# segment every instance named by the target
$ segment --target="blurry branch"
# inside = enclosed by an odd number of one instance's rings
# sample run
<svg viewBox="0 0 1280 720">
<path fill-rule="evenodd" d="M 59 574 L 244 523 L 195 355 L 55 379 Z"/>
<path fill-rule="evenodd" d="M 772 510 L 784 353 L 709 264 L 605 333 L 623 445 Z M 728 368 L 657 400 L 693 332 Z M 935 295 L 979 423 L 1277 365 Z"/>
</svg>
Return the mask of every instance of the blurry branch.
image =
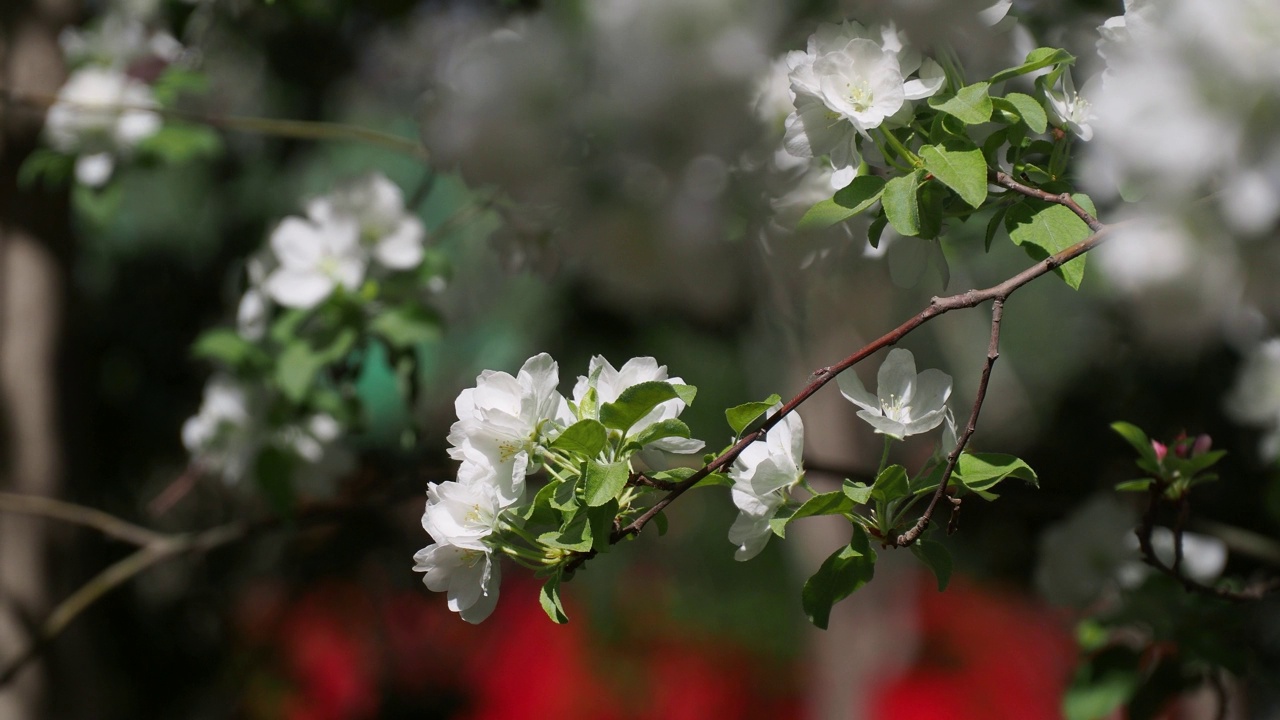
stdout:
<svg viewBox="0 0 1280 720">
<path fill-rule="evenodd" d="M 71 103 L 50 95 L 22 92 L 0 86 L 0 103 L 45 112 L 56 102 L 94 112 L 111 111 L 148 111 L 169 118 L 198 123 L 229 131 L 304 140 L 349 141 L 373 145 L 411 156 L 423 162 L 429 161 L 429 152 L 421 143 L 402 136 L 344 123 L 277 119 L 243 116 L 211 115 L 176 109 L 124 104 L 111 105 Z"/>
<path fill-rule="evenodd" d="M 894 546 L 904 547 L 913 543 L 928 525 L 938 500 L 943 496 L 960 453 L 976 426 L 977 417 L 985 397 L 986 383 L 998 352 L 999 327 L 1004 303 L 1016 290 L 1102 244 L 1113 230 L 1124 223 L 1102 224 L 1067 194 L 1055 195 L 1027 186 L 1000 172 L 989 175 L 992 182 L 1019 194 L 1068 207 L 1081 218 L 1092 231 L 1091 235 L 994 286 L 945 297 L 934 297 L 924 309 L 894 329 L 866 345 L 838 363 L 815 370 L 806 386 L 777 412 L 766 419 L 759 429 L 745 435 L 729 449 L 670 490 L 667 494 L 629 524 L 616 530 L 610 537 L 611 544 L 637 534 L 658 514 L 680 496 L 709 475 L 727 470 L 741 453 L 752 443 L 764 438 L 771 429 L 838 375 L 881 349 L 894 345 L 926 322 L 953 310 L 972 308 L 988 301 L 994 301 L 991 343 L 980 389 L 964 435 L 948 458 L 948 466 L 940 485 L 924 514 L 914 527 L 895 540 Z M 566 568 L 572 572 L 597 553 L 593 550 L 578 555 Z"/>
<path fill-rule="evenodd" d="M 1005 298 L 997 297 L 993 303 L 990 339 L 987 353 L 971 413 L 966 426 L 947 458 L 947 463 L 938 486 L 924 511 L 913 526 L 896 537 L 889 539 L 896 547 L 906 547 L 915 542 L 930 524 L 938 502 L 946 495 L 950 480 L 962 452 L 972 435 L 976 430 L 978 418 L 986 396 L 992 369 L 999 355 L 999 341 Z"/>
<path fill-rule="evenodd" d="M 64 521 L 98 530 L 109 537 L 142 547 L 154 544 L 164 539 L 164 535 L 126 521 L 99 510 L 46 497 L 0 492 L 0 512 L 40 516 Z"/>
<path fill-rule="evenodd" d="M 1173 529 L 1174 543 L 1174 561 L 1172 566 L 1163 562 L 1155 552 L 1152 537 L 1156 524 L 1156 514 L 1168 488 L 1167 484 L 1158 481 L 1150 483 L 1149 500 L 1140 524 L 1136 531 L 1143 562 L 1179 582 L 1186 591 L 1237 602 L 1257 600 L 1280 588 L 1280 579 L 1274 578 L 1253 584 L 1239 591 L 1217 586 L 1204 585 L 1181 572 L 1183 552 L 1183 531 L 1189 512 L 1189 502 L 1185 494 L 1174 501 L 1177 511 L 1177 518 Z"/>
<path fill-rule="evenodd" d="M 117 519 L 93 509 L 50 500 L 44 509 L 51 512 L 31 512 L 36 505 L 30 505 L 20 511 L 69 521 L 96 528 L 113 535 L 127 528 L 131 534 L 140 531 L 151 536 L 139 549 L 103 570 L 55 607 L 26 648 L 0 667 L 0 687 L 12 681 L 27 664 L 39 656 L 47 645 L 55 638 L 83 611 L 111 591 L 159 562 L 188 553 L 205 552 L 242 538 L 248 532 L 248 526 L 242 523 L 234 523 L 199 532 L 167 535 L 152 532 Z M 128 540 L 134 542 L 142 538 L 135 537 Z M 29 500 L 45 500 L 36 498 L 25 498 Z M 107 517 L 113 522 L 103 522 Z"/>
<path fill-rule="evenodd" d="M 1280 566 L 1280 544 L 1276 540 L 1245 529 L 1210 520 L 1196 519 L 1190 523 L 1196 531 L 1217 537 L 1233 552 L 1251 557 L 1275 566 Z"/>
</svg>

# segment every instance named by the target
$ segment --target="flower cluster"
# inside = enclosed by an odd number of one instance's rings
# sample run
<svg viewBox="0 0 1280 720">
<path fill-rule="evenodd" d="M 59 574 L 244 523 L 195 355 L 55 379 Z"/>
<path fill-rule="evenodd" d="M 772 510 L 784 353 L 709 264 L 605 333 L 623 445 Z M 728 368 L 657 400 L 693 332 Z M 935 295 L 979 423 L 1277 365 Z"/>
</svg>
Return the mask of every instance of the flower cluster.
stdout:
<svg viewBox="0 0 1280 720">
<path fill-rule="evenodd" d="M 112 175 L 118 157 L 127 157 L 142 142 L 160 131 L 163 122 L 156 110 L 159 104 L 149 84 L 165 66 L 179 59 L 183 51 L 182 45 L 167 32 L 149 30 L 142 19 L 122 8 L 104 15 L 93 28 L 64 30 L 59 39 L 68 63 L 76 67 L 61 88 L 46 117 L 45 135 L 53 150 L 76 156 L 75 177 L 78 182 L 94 188 L 105 184 Z"/>
<path fill-rule="evenodd" d="M 911 101 L 929 97 L 941 90 L 946 76 L 938 64 L 905 45 L 900 34 L 892 25 L 873 31 L 853 21 L 846 21 L 839 25 L 823 24 L 809 39 L 806 51 L 793 51 L 787 57 L 794 111 L 786 120 L 786 149 L 798 157 L 826 156 L 845 180 L 851 179 L 860 161 L 859 137 L 870 138 L 869 131 L 887 122 L 901 124 L 912 115 Z"/>
<path fill-rule="evenodd" d="M 772 531 L 770 522 L 789 497 L 789 491 L 803 480 L 803 425 L 799 416 L 792 412 L 771 430 L 764 440 L 750 444 L 736 460 L 730 472 L 733 502 L 740 512 L 729 531 L 729 540 L 736 545 L 735 560 L 744 561 L 754 558 L 766 545 Z M 782 407 L 778 404 L 769 409 L 772 414 Z"/>
<path fill-rule="evenodd" d="M 587 375 L 578 377 L 570 402 L 559 391 L 559 365 L 545 352 L 527 360 L 516 375 L 486 370 L 477 377 L 475 387 L 463 390 L 454 403 L 458 418 L 449 432 L 450 456 L 460 462 L 456 481 L 431 485 L 422 524 L 435 542 L 416 553 L 414 570 L 425 573 L 424 582 L 432 591 L 447 592 L 449 607 L 468 622 L 479 623 L 493 611 L 499 593 L 500 567 L 495 552 L 541 568 L 556 567 L 574 546 L 560 540 L 560 529 L 535 535 L 536 523 L 529 518 L 539 502 L 528 503 L 527 478 L 545 466 L 551 489 L 564 488 L 568 494 L 558 500 L 555 510 L 568 514 L 562 525 L 573 524 L 575 511 L 597 506 L 626 513 L 635 496 L 619 487 L 603 501 L 591 478 L 584 477 L 583 467 L 620 471 L 622 480 L 629 476 L 633 457 L 651 467 L 666 453 L 695 453 L 704 445 L 688 437 L 688 430 L 677 418 L 687 404 L 674 388 L 686 386 L 652 358 L 634 358 L 617 369 L 602 356 L 591 358 Z M 541 491 L 538 499 L 550 501 Z"/>
<path fill-rule="evenodd" d="M 420 219 L 406 210 L 401 189 L 381 174 L 371 174 L 347 187 L 308 202 L 306 218 L 291 216 L 282 221 L 271 234 L 270 245 L 277 267 L 262 281 L 262 289 L 284 307 L 310 309 L 323 301 L 339 286 L 354 292 L 364 279 L 371 260 L 389 271 L 409 270 L 419 266 L 424 256 L 425 229 Z"/>
</svg>

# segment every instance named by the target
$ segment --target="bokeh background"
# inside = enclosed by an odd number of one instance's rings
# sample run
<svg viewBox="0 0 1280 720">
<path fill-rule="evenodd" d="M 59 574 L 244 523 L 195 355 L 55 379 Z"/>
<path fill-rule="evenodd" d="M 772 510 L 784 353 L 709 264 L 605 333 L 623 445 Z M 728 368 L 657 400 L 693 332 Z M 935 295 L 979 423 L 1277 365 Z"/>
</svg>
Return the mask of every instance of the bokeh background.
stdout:
<svg viewBox="0 0 1280 720">
<path fill-rule="evenodd" d="M 839 523 L 805 522 L 751 563 L 734 563 L 726 534 L 735 512 L 723 490 L 696 491 L 671 508 L 668 534 L 651 533 L 595 560 L 565 588 L 571 624 L 555 627 L 538 608 L 534 578 L 509 567 L 498 611 L 480 627 L 463 624 L 411 569 L 413 553 L 430 541 L 419 525 L 426 483 L 452 477 L 444 443 L 456 396 L 484 368 L 512 371 L 537 351 L 557 357 L 566 387 L 592 357 L 653 356 L 700 391 L 685 417 L 698 438 L 727 439 L 723 408 L 801 387 L 807 377 L 917 312 L 930 296 L 994 284 L 1030 262 L 1005 239 L 982 251 L 985 217 L 954 228 L 938 251 L 896 237 L 871 250 L 857 221 L 821 233 L 795 234 L 795 219 L 828 188 L 775 156 L 782 121 L 769 73 L 780 53 L 801 47 L 820 20 L 893 18 L 922 45 L 952 41 L 976 77 L 1016 63 L 1035 45 L 1064 45 L 1096 69 L 1096 26 L 1124 9 L 1108 2 L 1016 2 L 1017 27 L 987 28 L 972 20 L 973 2 L 834 3 L 815 0 L 589 0 L 563 2 L 242 0 L 94 2 L 7 0 L 2 9 L 3 86 L 53 94 L 67 73 L 58 33 L 127 11 L 173 33 L 209 87 L 190 101 L 191 113 L 338 121 L 423 140 L 430 163 L 370 145 L 221 132 L 222 150 L 178 163 L 126 163 L 104 189 L 18 182 L 18 168 L 39 143 L 40 112 L 6 103 L 0 159 L 0 330 L 4 407 L 2 490 L 60 497 L 165 531 L 193 530 L 265 513 L 261 497 L 213 477 L 192 477 L 179 433 L 212 369 L 189 351 L 200 331 L 233 322 L 247 258 L 279 219 L 346 179 L 378 169 L 402 186 L 452 273 L 437 299 L 443 331 L 421 347 L 420 398 L 406 403 L 385 360 L 368 358 L 358 382 L 368 421 L 352 441 L 358 461 L 324 514 L 278 523 L 228 547 L 157 566 L 85 610 L 0 697 L 0 717 L 143 718 L 1055 718 L 1078 661 L 1076 623 L 1096 606 L 1098 576 L 1120 561 L 1136 506 L 1108 489 L 1133 475 L 1131 453 L 1107 425 L 1125 419 L 1160 437 L 1206 432 L 1226 451 L 1222 482 L 1197 490 L 1194 509 L 1230 546 L 1229 575 L 1275 570 L 1280 483 L 1256 450 L 1263 431 L 1234 422 L 1224 405 L 1251 340 L 1266 336 L 1279 318 L 1274 227 L 1257 231 L 1226 269 L 1193 261 L 1152 289 L 1125 276 L 1123 260 L 1098 261 L 1078 293 L 1049 276 L 1019 292 L 1007 307 L 1002 352 L 974 447 L 1018 454 L 1039 472 L 1041 487 L 1005 486 L 997 503 L 965 502 L 951 546 L 958 574 L 945 594 L 909 553 L 882 552 L 875 582 L 839 606 L 827 633 L 808 627 L 799 604 L 800 584 L 844 538 Z M 54 604 L 129 550 L 99 534 L 44 520 L 0 518 L 0 665 Z M 812 482 L 821 489 L 875 472 L 880 443 L 832 388 L 803 407 Z M 1234 717 L 1276 717 L 1280 626 L 1273 601 L 1236 610 L 1243 671 L 1228 682 Z M 988 320 L 985 310 L 950 314 L 908 338 L 921 367 L 940 367 L 956 378 L 955 408 L 968 408 L 986 349 Z M 1213 692 L 1202 690 L 1161 712 L 1209 718 Z M 1186 617 L 1156 601 L 1137 614 L 1152 626 Z M 913 441 L 899 459 L 919 464 L 933 448 Z M 1106 506 L 1072 525 L 1081 508 Z"/>
</svg>

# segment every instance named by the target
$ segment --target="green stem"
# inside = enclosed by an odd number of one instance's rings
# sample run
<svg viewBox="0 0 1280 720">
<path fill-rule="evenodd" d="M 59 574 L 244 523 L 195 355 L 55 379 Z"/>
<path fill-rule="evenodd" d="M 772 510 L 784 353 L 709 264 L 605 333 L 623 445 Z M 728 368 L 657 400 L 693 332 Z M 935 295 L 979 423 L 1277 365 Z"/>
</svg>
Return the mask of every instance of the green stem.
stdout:
<svg viewBox="0 0 1280 720">
<path fill-rule="evenodd" d="M 923 166 L 923 161 L 913 152 L 904 145 L 891 131 L 881 128 L 880 133 L 895 151 L 914 168 L 918 168 Z"/>
</svg>

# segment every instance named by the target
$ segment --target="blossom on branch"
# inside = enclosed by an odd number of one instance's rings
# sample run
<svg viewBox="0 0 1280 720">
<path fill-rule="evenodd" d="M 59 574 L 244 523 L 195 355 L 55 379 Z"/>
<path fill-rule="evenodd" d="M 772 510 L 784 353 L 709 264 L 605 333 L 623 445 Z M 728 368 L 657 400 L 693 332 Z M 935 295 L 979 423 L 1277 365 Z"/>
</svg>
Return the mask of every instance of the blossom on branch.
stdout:
<svg viewBox="0 0 1280 720">
<path fill-rule="evenodd" d="M 353 219 L 335 216 L 322 222 L 289 216 L 277 226 L 270 237 L 270 245 L 280 265 L 265 279 L 264 286 L 268 294 L 283 306 L 308 310 L 325 299 L 340 285 L 350 291 L 356 290 L 365 276 L 366 262 L 359 240 L 359 227 Z"/>
<path fill-rule="evenodd" d="M 739 514 L 729 531 L 729 540 L 736 545 L 735 560 L 747 561 L 758 555 L 767 543 L 771 533 L 770 521 L 787 498 L 787 491 L 802 481 L 803 425 L 799 415 L 793 412 L 770 430 L 764 440 L 755 442 L 747 446 L 734 462 L 729 474 L 733 482 L 731 493 Z M 769 411 L 774 414 L 782 407 L 779 403 Z"/>
<path fill-rule="evenodd" d="M 914 357 L 909 350 L 897 348 L 889 352 L 878 372 L 877 394 L 873 395 L 866 390 L 857 374 L 850 368 L 837 377 L 838 386 L 845 398 L 862 408 L 857 415 L 872 425 L 877 432 L 898 439 L 932 430 L 944 422 L 947 411 L 947 402 L 952 389 L 952 377 L 936 369 L 929 369 L 917 374 Z"/>
<path fill-rule="evenodd" d="M 1096 77 L 1090 80 L 1081 92 L 1077 92 L 1070 71 L 1062 74 L 1062 88 L 1061 92 L 1050 90 L 1045 92 L 1050 111 L 1056 121 L 1067 128 L 1083 141 L 1089 141 L 1093 136 L 1092 122 L 1098 118 L 1089 98 L 1095 96 L 1100 79 Z"/>
<path fill-rule="evenodd" d="M 403 193 L 397 185 L 380 173 L 374 173 L 328 195 L 311 200 L 307 207 L 307 214 L 315 223 L 322 224 L 344 217 L 356 223 L 362 243 L 370 247 L 372 258 L 384 267 L 394 270 L 407 270 L 418 266 L 423 259 L 424 225 L 419 218 L 406 211 Z"/>
<path fill-rule="evenodd" d="M 620 369 L 616 369 L 602 356 L 597 355 L 590 360 L 588 376 L 579 376 L 572 395 L 574 403 L 580 406 L 590 389 L 595 388 L 598 404 L 615 402 L 626 389 L 644 382 L 664 382 L 674 384 L 683 384 L 682 377 L 668 377 L 667 366 L 659 365 L 653 357 L 631 358 Z M 703 449 L 704 443 L 696 439 L 677 437 L 666 437 L 649 443 L 641 452 L 648 466 L 665 465 L 659 451 L 683 454 L 697 453 Z M 637 436 L 656 423 L 677 418 L 687 406 L 682 399 L 677 398 L 660 403 L 639 420 L 634 423 L 627 433 L 628 437 Z"/>
</svg>

